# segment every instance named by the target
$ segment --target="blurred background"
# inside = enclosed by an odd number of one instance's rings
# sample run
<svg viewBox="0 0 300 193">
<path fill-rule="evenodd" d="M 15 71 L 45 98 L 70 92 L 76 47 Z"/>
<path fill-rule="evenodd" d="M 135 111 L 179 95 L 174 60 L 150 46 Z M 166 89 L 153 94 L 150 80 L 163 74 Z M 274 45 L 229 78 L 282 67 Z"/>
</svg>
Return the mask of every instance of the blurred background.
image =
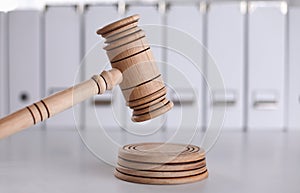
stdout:
<svg viewBox="0 0 300 193">
<path fill-rule="evenodd" d="M 100 27 L 117 19 L 137 13 L 141 15 L 140 25 L 164 25 L 175 28 L 192 37 L 207 49 L 207 55 L 203 57 L 203 74 L 195 70 L 186 58 L 162 47 L 168 47 L 171 41 L 167 30 L 161 29 L 149 34 L 149 42 L 160 45 L 153 48 L 156 60 L 168 63 L 167 65 L 158 62 L 166 82 L 170 82 L 169 96 L 176 104 L 174 110 L 168 114 L 168 118 L 163 120 L 165 129 L 171 129 L 178 124 L 178 111 L 184 108 L 193 113 L 192 109 L 196 102 L 199 106 L 199 121 L 197 125 L 200 129 L 205 129 L 209 123 L 211 115 L 209 109 L 227 106 L 223 129 L 246 131 L 251 130 L 283 130 L 300 129 L 300 89 L 299 85 L 300 57 L 298 53 L 300 45 L 298 36 L 300 28 L 300 9 L 297 5 L 297 1 L 148 1 L 78 1 L 67 0 L 63 1 L 47 0 L 42 1 L 32 0 L 14 0 L 6 1 L 0 0 L 1 43 L 0 55 L 1 60 L 0 115 L 3 116 L 53 93 L 66 88 L 74 84 L 74 80 L 85 80 L 107 67 L 107 60 L 103 60 L 103 55 L 90 53 L 94 50 L 99 53 L 103 51 L 99 42 L 104 41 L 94 32 Z M 114 119 L 111 106 L 111 92 L 102 96 L 96 97 L 83 105 L 79 113 L 77 122 L 84 127 L 97 127 L 98 123 L 90 119 L 96 107 L 97 114 L 102 116 L 101 122 L 104 127 L 114 128 L 120 126 Z M 210 57 L 215 63 L 219 69 L 224 82 L 225 88 L 210 90 L 203 75 L 207 78 L 213 80 L 209 73 L 211 66 L 204 57 Z M 74 128 L 73 109 L 53 118 L 40 127 L 48 128 L 53 127 Z M 189 78 L 190 85 L 184 84 L 172 69 L 177 68 L 183 76 Z M 125 111 L 121 113 L 124 118 L 122 125 L 130 124 L 130 112 Z M 196 55 L 200 51 L 191 49 L 183 42 L 184 49 Z M 94 64 L 84 64 L 83 57 L 92 58 Z M 122 107 L 124 100 L 120 97 L 115 99 Z M 180 102 L 176 96 L 180 96 Z"/>
<path fill-rule="evenodd" d="M 169 98 L 175 102 L 174 109 L 166 115 L 136 128 L 130 120 L 131 114 L 118 90 L 94 97 L 78 106 L 35 126 L 31 131 L 42 131 L 47 134 L 32 133 L 26 134 L 29 130 L 1 142 L 1 163 L 3 167 L 3 179 L 13 179 L 20 174 L 11 164 L 13 159 L 24 175 L 31 170 L 37 173 L 28 179 L 38 180 L 40 175 L 49 180 L 53 186 L 41 181 L 42 187 L 27 187 L 30 192 L 38 192 L 45 187 L 52 190 L 85 191 L 99 189 L 97 179 L 101 173 L 106 174 L 99 178 L 106 181 L 112 173 L 105 168 L 94 165 L 89 168 L 85 167 L 94 161 L 83 153 L 77 135 L 71 134 L 75 127 L 80 130 L 97 129 L 101 125 L 110 136 L 120 144 L 149 141 L 164 141 L 170 138 L 179 126 L 187 131 L 196 127 L 200 132 L 206 130 L 210 124 L 213 109 L 226 108 L 222 130 L 222 134 L 215 147 L 208 155 L 208 165 L 211 169 L 211 178 L 207 183 L 188 187 L 193 192 L 210 192 L 219 190 L 231 192 L 298 192 L 299 169 L 300 99 L 300 0 L 282 1 L 266 1 L 188 0 L 184 1 L 176 0 L 108 1 L 96 0 L 87 1 L 81 0 L 0 0 L 0 116 L 2 117 L 53 93 L 67 88 L 77 82 L 88 79 L 93 75 L 110 68 L 108 61 L 102 48 L 103 39 L 94 32 L 102 26 L 123 17 L 135 14 L 141 14 L 140 25 L 145 27 L 149 42 L 154 44 L 153 52 L 165 80 L 169 87 Z M 195 56 L 201 56 L 201 62 L 197 64 L 201 66 L 202 72 L 195 70 L 195 64 L 186 56 L 168 48 L 172 43 L 171 32 L 162 27 L 150 28 L 154 25 L 170 27 L 191 38 L 200 45 L 203 50 L 194 49 L 181 38 L 176 39 L 183 49 Z M 105 184 L 104 188 L 117 192 L 129 192 L 136 191 L 135 186 L 124 186 L 110 176 Z M 214 81 L 213 69 L 215 64 L 219 70 L 224 82 L 224 88 L 211 88 L 207 81 Z M 72 189 L 73 185 L 83 180 L 82 176 L 90 181 L 90 187 Z M 22 192 L 22 189 L 7 185 L 3 182 L 6 192 Z M 184 187 L 164 190 L 173 192 L 187 191 Z M 140 191 L 151 192 L 149 187 L 138 186 Z M 189 118 L 181 125 L 182 111 Z M 155 131 L 152 136 L 139 132 L 147 127 L 146 132 Z M 193 144 L 201 145 L 202 133 L 199 139 L 194 139 Z M 69 182 L 63 185 L 60 181 L 73 175 Z M 70 174 L 61 163 L 70 163 Z M 24 159 L 35 164 L 19 165 Z M 107 146 L 99 141 L 90 146 Z M 188 116 L 197 113 L 197 122 Z M 22 178 L 16 180 L 22 186 Z M 135 139 L 140 133 L 143 138 Z M 215 140 L 218 134 L 213 134 Z M 99 148 L 98 152 L 105 151 Z"/>
</svg>

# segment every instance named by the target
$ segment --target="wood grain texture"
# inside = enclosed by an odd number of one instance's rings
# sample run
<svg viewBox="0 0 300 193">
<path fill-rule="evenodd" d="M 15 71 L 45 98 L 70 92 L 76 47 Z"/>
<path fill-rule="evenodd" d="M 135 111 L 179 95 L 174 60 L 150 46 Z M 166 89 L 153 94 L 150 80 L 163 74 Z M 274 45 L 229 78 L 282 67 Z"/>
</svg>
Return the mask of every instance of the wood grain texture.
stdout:
<svg viewBox="0 0 300 193">
<path fill-rule="evenodd" d="M 130 85 L 127 86 L 130 88 L 122 89 L 122 90 L 125 100 L 129 102 L 132 101 L 140 99 L 145 98 L 155 92 L 163 88 L 164 87 L 164 83 L 161 76 L 160 75 L 151 80 L 152 81 L 145 82 L 142 84 L 137 85 L 130 87 Z"/>
<path fill-rule="evenodd" d="M 163 87 L 163 88 L 149 95 L 144 98 L 139 99 L 135 100 L 129 101 L 127 105 L 134 108 L 135 109 L 141 109 L 147 107 L 147 105 L 143 107 L 142 105 L 146 104 L 144 103 L 148 104 L 155 100 L 161 98 L 159 97 L 163 97 L 159 101 L 163 100 L 166 96 L 165 96 L 167 92 L 167 91 L 166 87 Z M 152 104 L 158 103 L 156 102 Z M 140 107 L 142 108 L 138 108 L 138 106 Z"/>
<path fill-rule="evenodd" d="M 133 116 L 139 116 L 147 113 L 150 112 L 157 110 L 161 108 L 166 105 L 169 101 L 168 100 L 164 98 L 163 100 L 159 102 L 154 105 L 148 107 L 133 111 Z"/>
<path fill-rule="evenodd" d="M 112 50 L 110 50 L 106 52 L 108 56 L 108 57 L 112 64 L 117 61 L 123 60 L 123 59 L 134 55 L 150 48 L 148 41 L 144 38 L 140 39 L 138 39 L 123 46 L 118 47 Z M 119 67 L 121 67 L 120 65 Z"/>
<path fill-rule="evenodd" d="M 180 144 L 166 143 L 140 143 L 138 144 L 130 144 L 125 146 L 119 150 L 119 157 L 127 160 L 132 161 L 147 163 L 180 163 L 193 162 L 201 160 L 205 158 L 205 151 L 197 146 L 191 145 Z"/>
<path fill-rule="evenodd" d="M 133 110 L 138 111 L 145 108 L 148 108 L 162 101 L 166 98 L 166 94 L 165 94 L 161 96 L 158 96 L 158 98 L 152 100 L 146 103 L 140 104 L 142 105 L 134 106 L 130 106 L 130 108 L 135 109 Z M 148 97 L 144 99 L 145 101 L 148 100 Z M 130 102 L 129 103 L 130 105 Z"/>
<path fill-rule="evenodd" d="M 122 81 L 122 75 L 120 71 L 116 69 L 113 69 L 109 71 L 105 71 L 100 75 L 96 75 L 91 79 L 74 86 L 50 96 L 40 101 L 22 109 L 5 117 L 0 120 L 0 139 L 6 137 L 40 122 L 57 114 L 87 99 L 97 94 L 103 93 L 107 90 L 111 89 Z"/>
<path fill-rule="evenodd" d="M 131 119 L 132 121 L 137 122 L 141 122 L 156 118 L 157 117 L 161 115 L 166 113 L 173 108 L 173 103 L 169 101 L 168 101 L 165 105 L 157 109 L 151 110 L 153 108 L 149 108 L 149 111 L 146 113 L 137 115 L 133 115 Z"/>
<path fill-rule="evenodd" d="M 206 166 L 206 160 L 204 159 L 198 161 L 192 162 L 181 163 L 177 164 L 163 163 L 148 163 L 132 161 L 119 158 L 118 161 L 118 165 L 129 168 L 138 170 L 142 170 L 161 171 L 173 171 L 190 170 L 196 168 L 201 168 Z"/>
<path fill-rule="evenodd" d="M 118 68 L 122 73 L 124 77 L 136 77 L 133 79 L 124 79 L 120 85 L 120 86 L 123 90 L 133 86 L 136 86 L 142 84 L 143 82 L 151 80 L 156 77 L 160 75 L 160 73 L 156 64 L 155 61 L 149 60 L 149 58 L 153 58 L 150 48 L 142 53 L 126 58 L 117 62 L 112 63 L 113 68 Z"/>
<path fill-rule="evenodd" d="M 119 33 L 114 35 L 115 36 L 106 37 L 106 39 L 104 43 L 108 44 L 121 38 L 127 35 L 129 35 L 140 31 L 142 30 L 138 27 L 134 27 L 129 29 L 128 29 Z"/>
<path fill-rule="evenodd" d="M 140 122 L 152 119 L 165 113 L 173 108 L 173 103 L 166 98 L 166 88 L 161 74 L 158 68 L 151 50 L 147 41 L 145 32 L 137 26 L 139 18 L 138 15 L 134 15 L 108 25 L 97 31 L 97 34 L 101 35 L 106 39 L 105 43 L 108 44 L 104 47 L 110 60 L 113 68 L 119 69 L 123 74 L 123 80 L 120 86 L 127 105 L 133 110 L 132 120 L 136 122 Z M 158 92 L 159 90 L 163 90 L 163 92 Z"/>
<path fill-rule="evenodd" d="M 108 34 L 109 32 L 116 31 L 121 28 L 129 25 L 130 24 L 134 23 L 139 20 L 139 15 L 135 14 L 137 15 L 133 15 L 125 18 L 121 20 L 119 20 L 110 24 L 109 24 L 102 28 L 97 31 L 97 34 L 104 36 L 102 37 L 106 37 L 108 36 L 104 34 Z"/>
<path fill-rule="evenodd" d="M 147 184 L 177 184 L 188 183 L 202 180 L 207 178 L 208 174 L 204 150 L 196 146 L 184 144 L 164 143 L 140 143 L 136 144 L 132 144 L 126 145 L 119 150 L 118 159 L 118 163 L 115 170 L 115 176 L 120 179 L 131 182 Z"/>
<path fill-rule="evenodd" d="M 107 38 L 111 38 L 111 37 L 116 35 L 120 33 L 128 30 L 132 28 L 137 27 L 138 22 L 137 21 L 133 21 L 135 22 L 129 23 L 128 24 L 121 27 L 117 28 L 116 29 L 105 34 L 103 37 Z"/>
<path fill-rule="evenodd" d="M 141 38 L 145 37 L 145 35 L 144 31 L 140 30 L 138 30 L 134 33 L 133 33 L 127 35 L 126 33 L 126 38 L 120 37 L 118 39 L 117 37 L 115 41 L 110 41 L 108 45 L 103 48 L 108 51 L 109 51 L 117 48 L 123 46 L 127 46 L 127 44 Z M 120 34 L 116 34 L 119 36 L 120 36 Z"/>
<path fill-rule="evenodd" d="M 200 181 L 207 178 L 208 177 L 208 173 L 207 171 L 203 173 L 198 175 L 182 177 L 166 178 L 157 178 L 143 177 L 125 174 L 120 172 L 121 171 L 115 170 L 115 176 L 120 179 L 123 180 L 130 182 L 145 184 L 149 184 L 166 185 L 180 184 L 189 183 Z"/>
<path fill-rule="evenodd" d="M 136 176 L 154 178 L 169 178 L 184 177 L 188 176 L 199 175 L 207 171 L 207 169 L 205 166 L 200 168 L 194 168 L 189 170 L 171 171 L 158 171 L 140 170 L 123 167 L 119 165 L 116 168 L 116 170 L 124 174 L 126 174 Z"/>
</svg>

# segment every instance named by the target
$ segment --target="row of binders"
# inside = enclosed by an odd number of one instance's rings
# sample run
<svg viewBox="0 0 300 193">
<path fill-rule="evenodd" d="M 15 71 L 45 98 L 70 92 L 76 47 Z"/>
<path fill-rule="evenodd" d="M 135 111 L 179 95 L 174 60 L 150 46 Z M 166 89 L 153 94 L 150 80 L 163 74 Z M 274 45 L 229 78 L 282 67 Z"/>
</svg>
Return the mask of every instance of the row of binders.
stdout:
<svg viewBox="0 0 300 193">
<path fill-rule="evenodd" d="M 169 130 L 175 129 L 181 124 L 188 129 L 193 127 L 204 128 L 209 126 L 214 109 L 227 107 L 223 125 L 225 129 L 247 130 L 260 129 L 282 130 L 289 129 L 300 129 L 300 86 L 300 56 L 298 52 L 300 48 L 300 24 L 300 7 L 290 7 L 284 2 L 261 3 L 257 2 L 218 2 L 207 5 L 189 4 L 178 4 L 174 2 L 166 6 L 148 3 L 130 4 L 125 6 L 123 11 L 116 4 L 101 4 L 85 6 L 83 10 L 74 5 L 48 6 L 43 10 L 18 10 L 0 14 L 0 115 L 3 116 L 53 93 L 69 87 L 80 80 L 84 80 L 110 67 L 102 47 L 103 40 L 95 33 L 98 28 L 117 19 L 134 14 L 141 14 L 140 26 L 145 29 L 162 73 L 169 87 L 169 96 L 175 103 L 174 110 L 167 114 L 167 118 L 157 119 L 154 125 L 162 124 Z M 102 96 L 97 96 L 79 106 L 77 110 L 71 109 L 47 121 L 46 128 L 73 128 L 77 123 L 87 129 L 100 125 L 109 128 L 131 125 L 129 110 L 123 104 L 122 97 L 118 97 L 117 90 Z M 215 67 L 220 72 L 225 88 L 210 85 L 216 78 L 213 72 Z M 188 42 L 189 38 L 195 41 L 201 49 L 194 49 Z M 175 46 L 174 42 L 180 44 L 180 48 L 176 50 L 170 47 Z M 115 110 L 121 107 L 121 113 Z M 173 37 L 177 32 L 179 37 Z"/>
</svg>

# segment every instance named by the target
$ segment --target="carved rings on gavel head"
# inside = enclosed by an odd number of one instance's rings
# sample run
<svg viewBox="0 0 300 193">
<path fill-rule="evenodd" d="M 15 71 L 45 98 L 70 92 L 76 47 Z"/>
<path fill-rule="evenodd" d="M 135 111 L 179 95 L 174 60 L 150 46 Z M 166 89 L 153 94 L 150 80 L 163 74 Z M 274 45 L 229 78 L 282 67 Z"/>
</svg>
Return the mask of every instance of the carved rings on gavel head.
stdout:
<svg viewBox="0 0 300 193">
<path fill-rule="evenodd" d="M 164 83 L 160 72 L 155 61 L 150 47 L 147 41 L 144 31 L 140 28 L 138 26 L 139 15 L 133 15 L 110 24 L 98 30 L 97 33 L 106 39 L 105 43 L 107 44 L 104 48 L 106 51 L 109 59 L 113 68 L 115 68 L 121 71 L 123 76 L 123 80 L 120 85 L 124 97 L 128 106 L 133 109 L 132 120 L 138 122 L 149 120 L 165 113 L 173 107 L 173 103 L 166 98 L 166 94 L 167 90 Z"/>
</svg>

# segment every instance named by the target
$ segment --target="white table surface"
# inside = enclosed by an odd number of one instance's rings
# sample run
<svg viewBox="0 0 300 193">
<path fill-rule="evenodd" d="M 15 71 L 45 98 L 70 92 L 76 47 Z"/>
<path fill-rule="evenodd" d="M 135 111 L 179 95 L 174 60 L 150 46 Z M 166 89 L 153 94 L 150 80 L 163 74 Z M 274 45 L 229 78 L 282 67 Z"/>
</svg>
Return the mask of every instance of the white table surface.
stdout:
<svg viewBox="0 0 300 193">
<path fill-rule="evenodd" d="M 209 170 L 209 178 L 200 182 L 181 185 L 146 185 L 130 183 L 116 179 L 113 175 L 113 167 L 103 163 L 88 151 L 81 141 L 76 130 L 60 130 L 42 131 L 34 129 L 22 132 L 11 137 L 0 141 L 0 193 L 77 193 L 98 192 L 121 193 L 147 192 L 174 193 L 178 192 L 195 193 L 205 192 L 238 193 L 268 192 L 273 193 L 300 193 L 300 132 L 276 132 L 258 131 L 246 133 L 223 131 L 216 145 L 207 153 L 207 162 Z"/>
</svg>

